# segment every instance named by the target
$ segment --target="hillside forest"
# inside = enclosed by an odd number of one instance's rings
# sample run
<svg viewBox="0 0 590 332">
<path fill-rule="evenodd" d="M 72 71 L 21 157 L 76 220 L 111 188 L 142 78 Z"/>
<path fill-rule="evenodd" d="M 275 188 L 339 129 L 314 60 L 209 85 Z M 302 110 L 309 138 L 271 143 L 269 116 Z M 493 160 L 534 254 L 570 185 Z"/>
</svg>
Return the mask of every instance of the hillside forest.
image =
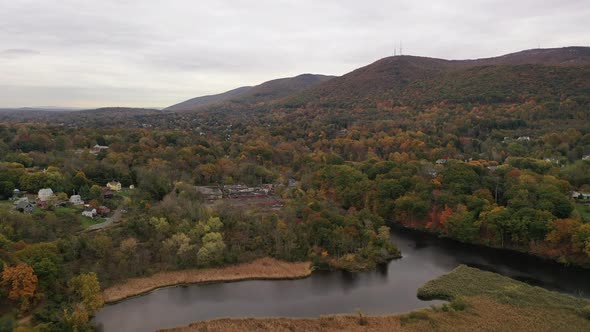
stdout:
<svg viewBox="0 0 590 332">
<path fill-rule="evenodd" d="M 410 227 L 467 243 L 521 251 L 567 264 L 590 267 L 590 67 L 586 64 L 570 66 L 538 63 L 525 64 L 443 65 L 415 57 L 404 56 L 385 59 L 356 71 L 271 100 L 227 100 L 193 110 L 170 111 L 106 109 L 57 115 L 0 113 L 0 331 L 12 329 L 18 319 L 31 319 L 35 331 L 91 331 L 90 318 L 103 304 L 100 290 L 132 277 L 147 276 L 160 271 L 210 267 L 238 263 L 269 256 L 288 261 L 311 261 L 316 268 L 357 271 L 371 268 L 403 255 L 390 240 L 390 227 Z M 227 193 L 232 188 L 264 188 L 264 195 L 281 204 L 254 204 Z M 30 211 L 14 207 L 16 198 L 37 198 L 40 189 L 52 188 L 54 195 L 43 204 L 32 204 Z M 196 188 L 219 188 L 224 197 L 213 198 Z M 102 217 L 89 218 L 81 212 L 105 207 Z M 70 204 L 71 195 L 79 195 L 88 206 Z M 107 183 L 120 183 L 121 189 L 106 189 Z"/>
</svg>

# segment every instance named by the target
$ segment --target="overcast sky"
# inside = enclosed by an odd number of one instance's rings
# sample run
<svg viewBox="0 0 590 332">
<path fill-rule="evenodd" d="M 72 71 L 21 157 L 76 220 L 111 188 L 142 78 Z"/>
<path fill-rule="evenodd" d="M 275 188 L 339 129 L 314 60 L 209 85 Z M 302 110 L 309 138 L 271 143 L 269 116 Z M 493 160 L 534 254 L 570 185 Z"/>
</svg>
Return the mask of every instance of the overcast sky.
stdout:
<svg viewBox="0 0 590 332">
<path fill-rule="evenodd" d="M 97 107 L 102 106 L 136 106 L 163 107 L 197 96 L 222 92 L 240 86 L 258 84 L 267 80 L 307 73 L 340 75 L 392 54 L 395 42 L 403 41 L 404 54 L 453 59 L 488 57 L 537 47 L 590 46 L 590 0 L 501 0 L 495 1 L 461 0 L 440 1 L 430 0 L 255 0 L 251 1 L 211 0 L 0 0 L 0 107 L 45 106 Z"/>
</svg>

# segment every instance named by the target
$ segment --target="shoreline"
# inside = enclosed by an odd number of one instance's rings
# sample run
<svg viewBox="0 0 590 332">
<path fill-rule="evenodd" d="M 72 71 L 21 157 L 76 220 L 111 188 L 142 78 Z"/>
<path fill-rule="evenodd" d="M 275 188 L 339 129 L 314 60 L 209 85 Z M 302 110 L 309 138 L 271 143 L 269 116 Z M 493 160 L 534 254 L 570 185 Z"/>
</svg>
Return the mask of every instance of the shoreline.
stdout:
<svg viewBox="0 0 590 332">
<path fill-rule="evenodd" d="M 310 262 L 287 262 L 278 260 L 271 258 L 261 258 L 250 262 L 216 268 L 182 270 L 176 271 L 159 272 L 151 276 L 147 277 L 131 278 L 124 282 L 112 286 L 105 289 L 102 293 L 105 304 L 112 304 L 133 297 L 142 295 L 161 288 L 186 285 L 191 284 L 200 284 L 226 282 L 232 282 L 252 280 L 280 280 L 299 279 L 309 277 L 312 271 Z"/>
<path fill-rule="evenodd" d="M 406 224 L 396 222 L 389 220 L 391 221 L 387 221 L 387 226 L 397 228 L 406 231 L 425 234 L 436 238 L 454 242 L 460 244 L 470 246 L 484 250 L 491 250 L 511 254 L 515 253 L 549 263 L 557 265 L 561 267 L 574 268 L 586 271 L 590 269 L 590 264 L 583 264 L 575 262 L 560 262 L 557 257 L 553 257 L 545 255 L 532 251 L 516 247 L 503 247 L 474 242 L 464 242 L 449 236 L 442 235 L 426 229 L 406 225 Z"/>
</svg>

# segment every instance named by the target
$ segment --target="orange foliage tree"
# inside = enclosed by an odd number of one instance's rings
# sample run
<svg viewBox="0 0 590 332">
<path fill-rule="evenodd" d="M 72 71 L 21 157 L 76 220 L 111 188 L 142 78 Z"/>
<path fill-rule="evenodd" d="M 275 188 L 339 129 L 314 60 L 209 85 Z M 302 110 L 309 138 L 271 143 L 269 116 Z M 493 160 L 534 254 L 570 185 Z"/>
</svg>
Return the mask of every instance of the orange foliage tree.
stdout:
<svg viewBox="0 0 590 332">
<path fill-rule="evenodd" d="M 8 299 L 15 301 L 20 299 L 27 300 L 33 296 L 37 288 L 38 280 L 31 267 L 23 262 L 13 267 L 6 267 L 2 274 L 2 280 L 0 281 L 0 285 L 8 290 Z"/>
</svg>

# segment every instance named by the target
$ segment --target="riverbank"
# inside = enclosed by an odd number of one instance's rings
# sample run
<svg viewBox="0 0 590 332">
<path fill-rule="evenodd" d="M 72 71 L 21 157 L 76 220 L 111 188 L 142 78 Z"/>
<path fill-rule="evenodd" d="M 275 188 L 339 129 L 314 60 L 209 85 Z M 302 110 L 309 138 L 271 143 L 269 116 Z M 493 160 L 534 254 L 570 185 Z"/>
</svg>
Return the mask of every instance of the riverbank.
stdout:
<svg viewBox="0 0 590 332">
<path fill-rule="evenodd" d="M 136 278 L 129 279 L 125 282 L 113 286 L 108 288 L 103 291 L 103 296 L 105 303 L 110 303 L 120 301 L 130 297 L 139 295 L 164 287 L 198 283 L 226 282 L 259 279 L 296 279 L 308 277 L 311 273 L 311 264 L 308 262 L 289 262 L 281 261 L 271 258 L 262 258 L 251 262 L 235 265 L 215 268 L 160 272 L 148 277 Z"/>
<path fill-rule="evenodd" d="M 481 249 L 488 249 L 500 252 L 504 252 L 509 254 L 516 253 L 532 257 L 543 261 L 555 263 L 561 266 L 575 267 L 584 270 L 590 270 L 590 263 L 585 261 L 577 260 L 567 261 L 561 256 L 552 256 L 547 254 L 547 250 L 542 250 L 540 246 L 532 248 L 528 247 L 500 246 L 475 242 L 464 242 L 452 237 L 440 234 L 431 230 L 426 229 L 422 227 L 389 221 L 388 224 L 389 227 L 413 232 L 426 234 L 447 240 L 475 247 Z"/>
<path fill-rule="evenodd" d="M 462 265 L 451 272 L 427 283 L 417 291 L 421 298 L 449 300 L 448 304 L 401 315 L 373 316 L 366 316 L 361 313 L 346 315 L 324 316 L 314 319 L 271 318 L 218 319 L 193 323 L 185 327 L 162 330 L 166 332 L 221 331 L 291 331 L 295 330 L 316 331 L 468 331 L 478 330 L 499 331 L 590 331 L 590 300 L 581 299 L 536 287 L 493 273 L 467 267 Z"/>
</svg>

